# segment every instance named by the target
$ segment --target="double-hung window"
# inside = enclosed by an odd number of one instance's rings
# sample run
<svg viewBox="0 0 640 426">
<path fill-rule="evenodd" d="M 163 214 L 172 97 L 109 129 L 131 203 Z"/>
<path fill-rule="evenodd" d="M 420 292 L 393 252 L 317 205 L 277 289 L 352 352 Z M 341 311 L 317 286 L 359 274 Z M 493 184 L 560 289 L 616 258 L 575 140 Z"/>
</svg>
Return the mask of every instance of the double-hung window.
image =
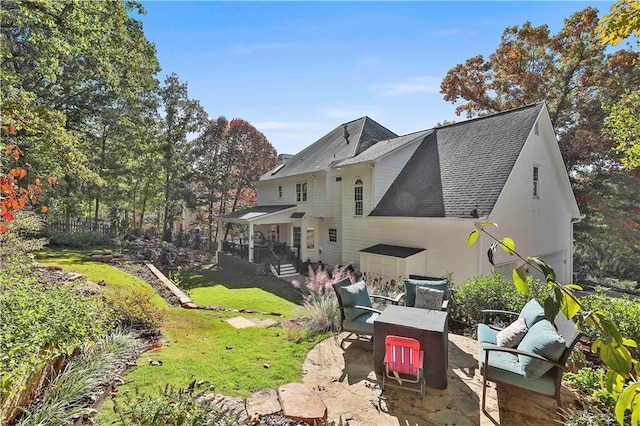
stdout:
<svg viewBox="0 0 640 426">
<path fill-rule="evenodd" d="M 296 183 L 296 201 L 299 202 L 306 202 L 307 200 L 307 184 L 306 182 Z"/>
</svg>

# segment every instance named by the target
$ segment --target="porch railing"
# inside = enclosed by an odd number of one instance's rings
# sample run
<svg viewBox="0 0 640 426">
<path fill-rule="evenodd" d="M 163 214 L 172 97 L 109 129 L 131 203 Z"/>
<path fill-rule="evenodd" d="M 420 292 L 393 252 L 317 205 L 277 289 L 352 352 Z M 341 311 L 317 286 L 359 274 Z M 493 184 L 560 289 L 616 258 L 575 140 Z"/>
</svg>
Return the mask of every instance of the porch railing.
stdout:
<svg viewBox="0 0 640 426">
<path fill-rule="evenodd" d="M 281 271 L 281 262 L 280 260 L 274 251 L 270 248 L 268 249 L 269 261 L 270 265 L 274 267 L 276 271 L 278 276 L 280 275 Z"/>
<path fill-rule="evenodd" d="M 291 247 L 287 252 L 287 260 L 293 265 L 296 270 L 296 272 L 301 273 L 301 267 L 302 263 L 300 257 L 300 247 Z"/>
</svg>

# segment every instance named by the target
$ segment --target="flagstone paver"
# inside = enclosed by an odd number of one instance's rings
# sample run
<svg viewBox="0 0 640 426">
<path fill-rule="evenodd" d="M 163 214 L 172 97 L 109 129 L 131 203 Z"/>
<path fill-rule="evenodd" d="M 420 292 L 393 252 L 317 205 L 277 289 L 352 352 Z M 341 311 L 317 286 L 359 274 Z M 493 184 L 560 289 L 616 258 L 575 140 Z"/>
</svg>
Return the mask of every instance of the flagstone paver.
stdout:
<svg viewBox="0 0 640 426">
<path fill-rule="evenodd" d="M 513 388 L 497 387 L 491 382 L 487 392 L 487 410 L 491 418 L 482 413 L 480 408 L 482 393 L 482 378 L 478 370 L 477 341 L 462 336 L 450 334 L 448 384 L 447 390 L 439 390 L 427 387 L 426 403 L 422 405 L 418 394 L 399 389 L 390 389 L 381 394 L 379 382 L 373 368 L 373 346 L 371 342 L 343 342 L 344 334 L 324 340 L 310 351 L 303 365 L 303 382 L 315 390 L 328 408 L 328 421 L 336 422 L 349 420 L 350 424 L 405 425 L 543 425 L 557 424 L 561 417 L 557 414 L 555 400 Z M 574 399 L 569 390 L 563 389 L 562 394 L 563 405 L 569 405 Z"/>
</svg>

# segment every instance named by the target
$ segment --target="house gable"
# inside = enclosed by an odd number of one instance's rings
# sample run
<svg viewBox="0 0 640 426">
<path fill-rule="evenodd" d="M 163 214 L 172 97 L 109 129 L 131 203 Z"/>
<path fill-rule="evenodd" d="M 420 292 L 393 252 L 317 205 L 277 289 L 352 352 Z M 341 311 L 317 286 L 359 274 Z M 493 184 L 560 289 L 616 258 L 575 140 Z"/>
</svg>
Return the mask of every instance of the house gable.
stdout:
<svg viewBox="0 0 640 426">
<path fill-rule="evenodd" d="M 378 142 L 397 137 L 397 135 L 376 122 L 370 118 L 365 116 L 359 119 L 340 125 L 311 145 L 289 159 L 285 163 L 263 175 L 259 180 L 264 181 L 303 174 L 307 174 L 329 170 L 333 164 L 360 154 Z"/>
<path fill-rule="evenodd" d="M 373 211 L 370 216 L 415 217 L 485 217 L 490 214 L 530 132 L 544 104 L 537 104 L 438 128 L 425 139 Z"/>
</svg>

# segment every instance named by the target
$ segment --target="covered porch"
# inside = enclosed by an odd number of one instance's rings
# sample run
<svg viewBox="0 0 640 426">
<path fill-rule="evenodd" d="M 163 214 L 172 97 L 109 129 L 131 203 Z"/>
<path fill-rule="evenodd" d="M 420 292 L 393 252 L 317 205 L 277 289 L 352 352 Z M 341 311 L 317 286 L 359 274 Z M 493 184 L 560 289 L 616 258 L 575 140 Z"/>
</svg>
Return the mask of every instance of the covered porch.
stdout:
<svg viewBox="0 0 640 426">
<path fill-rule="evenodd" d="M 271 206 L 258 206 L 227 214 L 216 218 L 219 231 L 216 243 L 218 262 L 223 257 L 234 257 L 233 263 L 238 266 L 240 262 L 250 263 L 249 268 L 259 273 L 265 270 L 270 270 L 275 275 L 280 277 L 295 274 L 300 270 L 301 262 L 299 238 L 297 245 L 293 227 L 305 214 L 296 212 L 296 205 L 273 205 Z M 240 234 L 228 232 L 227 226 L 240 225 L 244 228 Z"/>
</svg>

